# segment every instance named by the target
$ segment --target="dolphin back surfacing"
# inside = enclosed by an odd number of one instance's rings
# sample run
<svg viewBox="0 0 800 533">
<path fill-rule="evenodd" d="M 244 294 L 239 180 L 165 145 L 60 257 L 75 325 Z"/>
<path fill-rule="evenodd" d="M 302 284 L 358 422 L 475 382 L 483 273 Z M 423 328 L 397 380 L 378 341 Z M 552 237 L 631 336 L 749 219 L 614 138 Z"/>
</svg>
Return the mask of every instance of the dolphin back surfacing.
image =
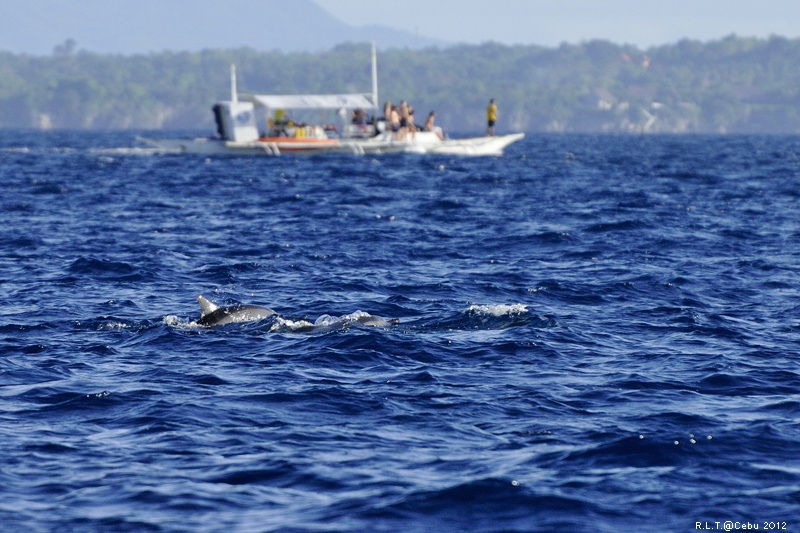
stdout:
<svg viewBox="0 0 800 533">
<path fill-rule="evenodd" d="M 268 308 L 254 305 L 237 305 L 221 308 L 201 295 L 196 297 L 201 309 L 201 315 L 196 324 L 209 327 L 219 326 L 231 323 L 247 322 L 260 320 L 275 314 L 275 312 Z"/>
</svg>

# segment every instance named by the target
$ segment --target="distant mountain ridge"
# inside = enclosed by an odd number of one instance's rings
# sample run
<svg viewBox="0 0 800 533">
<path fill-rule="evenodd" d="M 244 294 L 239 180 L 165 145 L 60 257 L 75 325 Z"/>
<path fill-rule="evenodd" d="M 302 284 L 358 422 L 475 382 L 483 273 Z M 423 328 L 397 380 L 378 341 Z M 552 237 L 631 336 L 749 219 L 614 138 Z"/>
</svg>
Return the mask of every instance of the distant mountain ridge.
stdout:
<svg viewBox="0 0 800 533">
<path fill-rule="evenodd" d="M 72 39 L 78 48 L 97 53 L 129 55 L 173 51 L 193 51 L 247 47 L 260 51 L 280 50 L 284 52 L 319 52 L 344 42 L 376 42 L 379 48 L 417 48 L 447 43 L 389 27 L 379 26 L 357 27 L 344 23 L 310 0 L 23 0 L 0 0 L 0 50 L 21 54 L 48 55 L 58 46 Z"/>
</svg>

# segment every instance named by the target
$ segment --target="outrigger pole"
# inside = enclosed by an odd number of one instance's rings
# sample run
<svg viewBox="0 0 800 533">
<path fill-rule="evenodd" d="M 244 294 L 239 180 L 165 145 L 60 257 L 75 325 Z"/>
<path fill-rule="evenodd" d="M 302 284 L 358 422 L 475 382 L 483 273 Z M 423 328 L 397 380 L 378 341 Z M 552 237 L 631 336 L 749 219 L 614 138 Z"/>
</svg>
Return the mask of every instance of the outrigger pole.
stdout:
<svg viewBox="0 0 800 533">
<path fill-rule="evenodd" d="M 375 108 L 375 116 L 377 117 L 379 112 L 378 90 L 377 67 L 377 59 L 376 46 L 373 40 L 372 47 L 372 94 L 373 104 Z"/>
</svg>

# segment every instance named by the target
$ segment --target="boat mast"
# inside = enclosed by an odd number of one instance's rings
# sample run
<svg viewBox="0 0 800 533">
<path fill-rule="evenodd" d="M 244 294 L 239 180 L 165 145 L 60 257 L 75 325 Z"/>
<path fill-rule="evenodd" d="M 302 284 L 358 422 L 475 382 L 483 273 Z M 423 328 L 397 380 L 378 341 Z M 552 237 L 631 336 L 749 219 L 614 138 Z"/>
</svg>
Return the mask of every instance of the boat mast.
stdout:
<svg viewBox="0 0 800 533">
<path fill-rule="evenodd" d="M 379 111 L 378 90 L 377 67 L 377 59 L 376 46 L 373 40 L 372 47 L 372 96 L 373 104 L 375 108 L 375 116 L 377 117 Z"/>
<path fill-rule="evenodd" d="M 236 73 L 235 64 L 231 63 L 231 99 L 234 104 L 238 104 L 237 86 L 236 77 Z"/>
</svg>

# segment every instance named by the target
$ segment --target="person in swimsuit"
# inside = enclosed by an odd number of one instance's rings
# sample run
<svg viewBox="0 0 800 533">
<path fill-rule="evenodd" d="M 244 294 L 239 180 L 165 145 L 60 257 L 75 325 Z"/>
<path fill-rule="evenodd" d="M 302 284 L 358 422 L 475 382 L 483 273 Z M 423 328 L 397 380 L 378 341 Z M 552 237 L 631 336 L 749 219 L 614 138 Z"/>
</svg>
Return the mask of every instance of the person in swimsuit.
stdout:
<svg viewBox="0 0 800 533">
<path fill-rule="evenodd" d="M 423 127 L 424 131 L 432 132 L 436 132 L 437 136 L 441 139 L 443 139 L 441 132 L 436 130 L 435 125 L 435 119 L 436 115 L 434 111 L 431 111 L 427 118 Z"/>
<path fill-rule="evenodd" d="M 401 100 L 399 110 L 399 125 L 400 127 L 397 133 L 397 139 L 402 141 L 405 137 L 406 133 L 408 129 L 408 104 L 405 100 Z"/>
<path fill-rule="evenodd" d="M 396 138 L 401 128 L 399 114 L 397 106 L 392 106 L 391 109 L 389 118 L 390 128 Z"/>
</svg>

